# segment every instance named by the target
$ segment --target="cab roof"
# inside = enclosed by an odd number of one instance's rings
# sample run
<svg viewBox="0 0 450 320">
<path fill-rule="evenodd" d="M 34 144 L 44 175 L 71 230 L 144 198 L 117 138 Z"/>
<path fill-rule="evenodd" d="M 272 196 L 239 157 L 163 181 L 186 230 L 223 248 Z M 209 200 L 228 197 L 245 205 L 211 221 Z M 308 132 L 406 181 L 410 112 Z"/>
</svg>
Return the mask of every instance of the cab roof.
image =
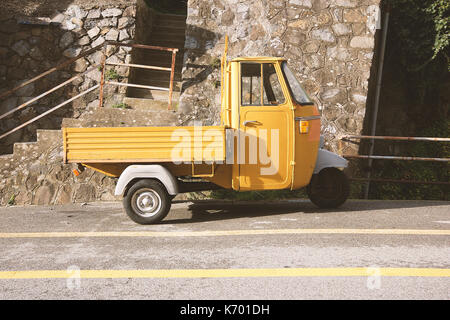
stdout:
<svg viewBox="0 0 450 320">
<path fill-rule="evenodd" d="M 236 58 L 231 60 L 231 62 L 239 62 L 243 61 L 250 62 L 272 61 L 286 61 L 286 59 L 281 57 L 270 57 L 264 56 L 262 57 L 242 57 Z"/>
</svg>

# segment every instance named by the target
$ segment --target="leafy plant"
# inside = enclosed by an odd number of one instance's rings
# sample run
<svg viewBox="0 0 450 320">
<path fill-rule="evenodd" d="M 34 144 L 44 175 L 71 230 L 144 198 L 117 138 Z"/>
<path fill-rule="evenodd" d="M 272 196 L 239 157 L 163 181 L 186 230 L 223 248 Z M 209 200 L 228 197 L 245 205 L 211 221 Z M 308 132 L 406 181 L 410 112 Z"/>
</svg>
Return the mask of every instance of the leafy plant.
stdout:
<svg viewBox="0 0 450 320">
<path fill-rule="evenodd" d="M 11 195 L 11 196 L 8 202 L 8 205 L 13 206 L 15 203 L 15 199 L 16 195 L 15 194 Z"/>
<path fill-rule="evenodd" d="M 419 161 L 389 161 L 389 165 L 385 165 L 377 170 L 374 178 L 400 179 L 409 180 L 439 182 L 440 181 L 445 182 L 450 180 L 450 174 L 447 163 L 442 163 Z M 371 193 L 374 198 L 383 199 L 392 199 L 445 200 L 449 200 L 448 186 L 444 185 L 428 184 L 413 184 L 375 183 L 371 189 Z M 408 147 L 406 156 L 419 157 L 429 157 L 450 158 L 450 149 L 447 144 L 434 142 L 403 142 L 408 144 Z M 434 122 L 427 128 L 419 132 L 417 136 L 448 137 L 448 126 L 450 126 L 450 120 Z"/>
<path fill-rule="evenodd" d="M 210 66 L 214 68 L 215 69 L 217 69 L 221 67 L 221 59 L 216 57 L 217 58 L 213 58 L 210 63 Z"/>
<path fill-rule="evenodd" d="M 105 74 L 105 78 L 108 80 L 121 80 L 122 78 L 117 72 L 115 69 L 109 69 Z"/>
<path fill-rule="evenodd" d="M 125 103 L 121 102 L 123 103 L 118 103 L 113 105 L 112 108 L 125 109 L 131 109 L 131 107 Z"/>
<path fill-rule="evenodd" d="M 410 71 L 418 71 L 440 56 L 445 57 L 447 63 L 447 67 L 450 68 L 449 46 L 450 42 L 450 2 L 447 0 L 387 0 L 386 2 L 392 9 L 391 17 L 392 29 L 396 29 L 394 42 L 398 44 L 398 50 L 404 66 Z"/>
</svg>

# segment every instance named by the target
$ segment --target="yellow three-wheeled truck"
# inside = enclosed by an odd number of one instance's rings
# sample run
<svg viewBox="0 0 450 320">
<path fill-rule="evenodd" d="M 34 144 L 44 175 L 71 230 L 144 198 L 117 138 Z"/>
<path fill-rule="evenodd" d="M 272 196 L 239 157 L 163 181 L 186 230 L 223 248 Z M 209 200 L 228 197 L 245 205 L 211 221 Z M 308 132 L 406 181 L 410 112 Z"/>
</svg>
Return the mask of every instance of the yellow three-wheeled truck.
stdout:
<svg viewBox="0 0 450 320">
<path fill-rule="evenodd" d="M 222 59 L 222 93 L 221 126 L 165 127 L 116 127 L 94 128 L 63 128 L 64 150 L 64 161 L 91 168 L 118 179 L 114 194 L 123 196 L 125 209 L 130 218 L 139 224 L 148 224 L 160 221 L 169 213 L 172 198 L 178 193 L 222 188 L 240 191 L 288 189 L 294 190 L 307 186 L 307 192 L 312 202 L 320 207 L 330 208 L 339 206 L 345 202 L 349 193 L 349 184 L 342 170 L 347 166 L 347 161 L 335 154 L 322 149 L 320 133 L 320 114 L 303 89 L 284 59 L 269 57 L 253 57 L 230 60 Z"/>
</svg>

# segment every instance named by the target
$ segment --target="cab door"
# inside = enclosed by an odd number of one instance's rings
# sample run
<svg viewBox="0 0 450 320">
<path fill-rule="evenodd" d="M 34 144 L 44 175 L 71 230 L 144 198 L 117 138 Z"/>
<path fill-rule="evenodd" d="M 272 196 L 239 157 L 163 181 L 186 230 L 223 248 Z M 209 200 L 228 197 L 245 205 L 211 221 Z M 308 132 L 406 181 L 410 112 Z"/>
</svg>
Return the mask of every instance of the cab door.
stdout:
<svg viewBox="0 0 450 320">
<path fill-rule="evenodd" d="M 284 78 L 283 78 L 290 98 L 295 109 L 294 150 L 294 155 L 293 159 L 294 167 L 292 189 L 298 189 L 309 184 L 311 178 L 316 164 L 317 157 L 320 141 L 321 116 L 317 107 L 311 100 L 296 77 L 294 73 L 288 66 L 286 61 L 281 62 L 281 68 Z"/>
<path fill-rule="evenodd" d="M 237 157 L 239 165 L 239 189 L 243 191 L 248 190 L 269 190 L 290 188 L 292 180 L 291 160 L 293 156 L 293 147 L 292 134 L 294 119 L 294 114 L 284 93 L 280 82 L 281 68 L 277 63 L 260 63 L 240 62 L 240 97 L 239 142 L 237 148 Z"/>
</svg>

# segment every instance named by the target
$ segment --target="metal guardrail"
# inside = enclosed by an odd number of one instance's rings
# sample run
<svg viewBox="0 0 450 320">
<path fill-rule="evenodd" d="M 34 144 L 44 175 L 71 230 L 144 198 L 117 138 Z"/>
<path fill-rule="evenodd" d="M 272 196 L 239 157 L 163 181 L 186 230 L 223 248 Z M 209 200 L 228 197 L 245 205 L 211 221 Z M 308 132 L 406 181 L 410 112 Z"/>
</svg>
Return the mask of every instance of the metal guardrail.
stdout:
<svg viewBox="0 0 450 320">
<path fill-rule="evenodd" d="M 339 153 L 346 158 L 382 160 L 393 160 L 416 161 L 450 162 L 450 158 L 409 157 L 405 156 L 365 155 L 358 155 L 342 154 L 343 147 L 342 145 L 342 141 L 358 144 L 360 144 L 353 141 L 355 139 L 360 140 L 364 139 L 392 141 L 411 141 L 434 142 L 450 142 L 450 138 L 432 137 L 409 137 L 387 136 L 375 136 L 354 135 L 350 135 L 339 138 Z M 351 178 L 350 180 L 370 183 L 371 182 L 402 183 L 421 184 L 446 185 L 450 185 L 450 182 L 446 181 L 424 181 L 410 180 L 388 179 L 374 179 L 370 177 L 370 171 L 367 178 Z"/>
<path fill-rule="evenodd" d="M 101 63 L 90 67 L 85 71 L 67 80 L 47 91 L 8 111 L 0 116 L 0 120 L 34 103 L 48 95 L 69 84 L 74 80 L 83 76 L 101 66 L 101 76 L 100 83 L 63 102 L 43 113 L 20 125 L 0 135 L 1 139 L 21 129 L 77 99 L 98 88 L 100 88 L 99 98 L 100 102 L 99 106 L 103 106 L 103 90 L 105 84 L 130 87 L 136 87 L 145 89 L 167 91 L 169 92 L 168 103 L 168 109 L 172 110 L 172 101 L 176 54 L 179 50 L 176 48 L 172 48 L 134 44 L 127 44 L 114 41 L 106 41 L 105 43 L 90 49 L 82 53 L 76 57 L 70 59 L 46 71 L 31 79 L 26 81 L 12 89 L 0 94 L 0 101 L 11 95 L 18 90 L 72 64 L 78 60 L 103 48 L 108 45 L 123 46 L 141 49 L 167 51 L 172 52 L 172 63 L 170 68 L 164 68 L 156 66 L 134 64 L 106 62 L 106 56 L 103 52 Z M 169 88 L 158 87 L 110 81 L 105 81 L 105 73 L 106 65 L 120 66 L 138 68 L 150 69 L 166 71 L 170 71 L 170 84 Z"/>
</svg>

